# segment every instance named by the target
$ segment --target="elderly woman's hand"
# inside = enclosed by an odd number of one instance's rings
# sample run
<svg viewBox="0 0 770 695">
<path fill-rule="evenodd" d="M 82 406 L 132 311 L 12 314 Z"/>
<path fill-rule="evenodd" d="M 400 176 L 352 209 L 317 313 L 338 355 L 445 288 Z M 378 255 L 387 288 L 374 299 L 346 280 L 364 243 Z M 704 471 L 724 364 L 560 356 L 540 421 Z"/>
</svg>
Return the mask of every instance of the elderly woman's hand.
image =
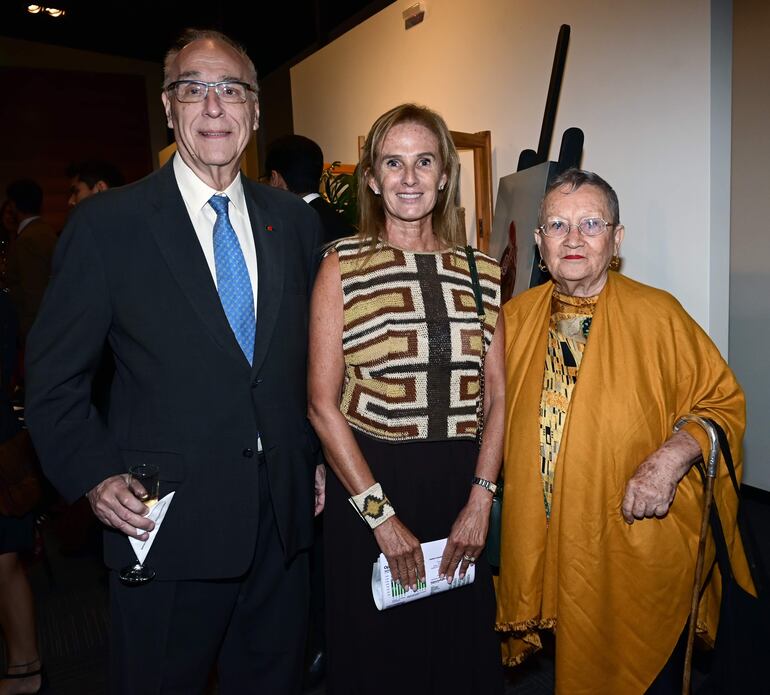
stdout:
<svg viewBox="0 0 770 695">
<path fill-rule="evenodd" d="M 387 559 L 393 581 L 401 582 L 402 586 L 417 590 L 417 580 L 424 581 L 425 577 L 424 560 L 420 542 L 396 516 L 392 517 L 375 528 L 373 532 L 380 548 Z"/>
<path fill-rule="evenodd" d="M 451 529 L 439 568 L 439 575 L 446 578 L 451 583 L 458 565 L 460 565 L 459 579 L 464 577 L 470 564 L 477 560 L 484 547 L 488 530 L 489 518 L 492 501 L 492 496 L 490 492 L 478 486 L 472 486 L 471 494 L 467 503 L 459 513 Z"/>
<path fill-rule="evenodd" d="M 629 525 L 637 519 L 665 516 L 672 504 L 679 481 L 686 475 L 692 464 L 701 454 L 700 446 L 694 438 L 685 431 L 681 431 L 674 434 L 657 450 L 641 463 L 632 477 L 627 483 L 624 497 L 621 507 L 623 517 Z"/>
</svg>

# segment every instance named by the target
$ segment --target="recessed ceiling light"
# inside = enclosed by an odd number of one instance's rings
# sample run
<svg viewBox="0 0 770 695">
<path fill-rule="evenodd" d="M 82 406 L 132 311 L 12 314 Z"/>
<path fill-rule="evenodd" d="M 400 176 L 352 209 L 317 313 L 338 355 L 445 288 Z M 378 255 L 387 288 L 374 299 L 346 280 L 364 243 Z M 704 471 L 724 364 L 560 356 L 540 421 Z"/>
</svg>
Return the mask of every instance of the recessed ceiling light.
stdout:
<svg viewBox="0 0 770 695">
<path fill-rule="evenodd" d="M 64 16 L 67 12 L 64 10 L 59 8 L 42 6 L 42 5 L 31 4 L 27 6 L 27 11 L 32 14 L 37 14 L 44 13 L 52 17 L 56 17 L 56 18 Z"/>
</svg>

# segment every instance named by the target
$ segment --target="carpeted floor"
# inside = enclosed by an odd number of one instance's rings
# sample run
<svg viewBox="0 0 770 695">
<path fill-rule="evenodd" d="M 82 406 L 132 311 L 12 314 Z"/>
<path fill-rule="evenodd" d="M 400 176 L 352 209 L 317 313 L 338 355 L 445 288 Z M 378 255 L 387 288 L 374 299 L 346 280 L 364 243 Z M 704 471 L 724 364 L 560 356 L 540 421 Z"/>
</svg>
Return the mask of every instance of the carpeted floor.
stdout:
<svg viewBox="0 0 770 695">
<path fill-rule="evenodd" d="M 108 618 L 105 573 L 99 557 L 98 541 L 79 525 L 82 519 L 65 510 L 51 512 L 41 526 L 42 548 L 30 562 L 29 572 L 36 598 L 41 649 L 50 684 L 48 695 L 104 695 L 107 691 L 108 648 Z M 553 660 L 548 654 L 540 654 L 510 673 L 505 695 L 546 695 L 554 692 Z M 770 567 L 770 494 L 748 490 L 744 501 L 755 535 L 760 542 L 760 550 L 766 567 Z M 699 658 L 694 678 L 695 685 L 703 680 L 707 659 Z M 69 548 L 71 528 L 77 528 L 80 535 L 80 549 Z M 311 695 L 323 695 L 324 688 L 313 690 Z"/>
</svg>

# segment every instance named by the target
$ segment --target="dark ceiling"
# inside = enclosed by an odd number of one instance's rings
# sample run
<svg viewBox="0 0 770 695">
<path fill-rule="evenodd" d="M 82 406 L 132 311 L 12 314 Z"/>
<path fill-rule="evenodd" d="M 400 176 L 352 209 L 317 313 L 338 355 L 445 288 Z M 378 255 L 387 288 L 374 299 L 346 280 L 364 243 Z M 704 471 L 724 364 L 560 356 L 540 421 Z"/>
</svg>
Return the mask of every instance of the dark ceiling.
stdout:
<svg viewBox="0 0 770 695">
<path fill-rule="evenodd" d="M 183 29 L 190 26 L 217 29 L 243 43 L 262 77 L 286 64 L 295 62 L 321 47 L 390 4 L 394 0 L 280 0 L 241 2 L 222 0 L 212 2 L 140 1 L 50 0 L 50 5 L 66 10 L 64 17 L 54 18 L 43 14 L 31 15 L 26 10 L 27 2 L 16 0 L 1 0 L 0 5 L 0 35 L 156 62 L 161 62 L 165 51 Z"/>
</svg>

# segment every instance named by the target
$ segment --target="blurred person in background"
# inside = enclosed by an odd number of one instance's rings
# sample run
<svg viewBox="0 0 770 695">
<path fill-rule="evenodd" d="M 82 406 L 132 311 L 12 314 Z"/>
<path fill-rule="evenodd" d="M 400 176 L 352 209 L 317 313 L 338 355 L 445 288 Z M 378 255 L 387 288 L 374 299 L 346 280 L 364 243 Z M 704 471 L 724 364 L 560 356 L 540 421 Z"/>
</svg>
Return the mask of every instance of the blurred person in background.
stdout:
<svg viewBox="0 0 770 695">
<path fill-rule="evenodd" d="M 37 315 L 46 288 L 50 279 L 52 259 L 57 240 L 57 236 L 53 228 L 41 218 L 43 202 L 43 190 L 37 182 L 30 180 L 17 180 L 7 185 L 6 194 L 18 223 L 16 241 L 11 245 L 7 265 L 7 277 L 11 298 L 18 312 L 22 341 L 25 339 Z"/>
<path fill-rule="evenodd" d="M 18 359 L 17 355 L 18 343 L 18 319 L 16 311 L 11 299 L 7 274 L 8 260 L 12 247 L 15 243 L 18 226 L 18 221 L 13 206 L 9 200 L 5 200 L 0 207 L 0 388 L 5 389 L 9 396 L 12 392 L 12 382 Z"/>
<path fill-rule="evenodd" d="M 320 179 L 322 174 L 324 160 L 322 151 L 319 145 L 309 138 L 299 135 L 288 135 L 277 139 L 268 145 L 265 163 L 271 186 L 289 191 L 303 198 L 320 216 L 324 231 L 323 244 L 354 234 L 356 230 L 346 223 L 342 216 L 319 192 Z"/>
<path fill-rule="evenodd" d="M 95 194 L 124 184 L 124 179 L 120 171 L 111 163 L 99 160 L 85 160 L 87 161 L 72 163 L 67 169 L 67 175 L 70 179 L 68 206 L 73 207 L 83 200 Z"/>
<path fill-rule="evenodd" d="M 35 511 L 31 511 L 21 516 L 0 516 L 0 628 L 5 646 L 6 673 L 0 676 L 0 695 L 14 695 L 22 693 L 36 693 L 41 689 L 43 674 L 37 639 L 34 599 L 23 562 L 20 554 L 31 551 L 34 546 Z M 11 446 L 10 441 L 21 436 L 21 428 L 6 390 L 0 387 L 0 445 L 3 457 L 22 454 L 20 447 Z"/>
</svg>

